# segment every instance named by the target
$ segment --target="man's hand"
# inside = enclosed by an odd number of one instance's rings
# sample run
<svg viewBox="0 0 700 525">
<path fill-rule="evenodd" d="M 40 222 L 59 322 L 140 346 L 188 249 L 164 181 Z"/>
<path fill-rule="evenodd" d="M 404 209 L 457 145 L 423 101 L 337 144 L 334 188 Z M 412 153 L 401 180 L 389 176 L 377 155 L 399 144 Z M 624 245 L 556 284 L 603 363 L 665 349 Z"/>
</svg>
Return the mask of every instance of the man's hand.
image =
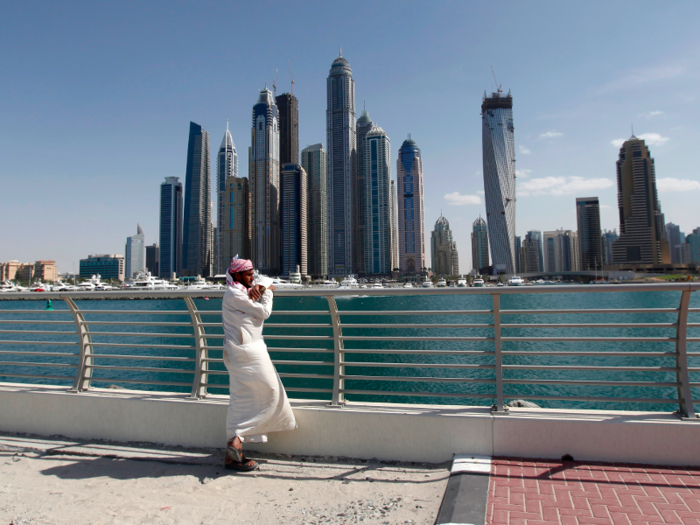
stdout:
<svg viewBox="0 0 700 525">
<path fill-rule="evenodd" d="M 253 302 L 257 301 L 261 298 L 263 291 L 264 293 L 265 288 L 261 286 L 256 284 L 256 285 L 252 286 L 249 291 L 249 297 Z"/>
<path fill-rule="evenodd" d="M 271 292 L 272 291 L 276 290 L 276 287 L 274 285 L 270 285 L 270 287 L 268 288 Z"/>
</svg>

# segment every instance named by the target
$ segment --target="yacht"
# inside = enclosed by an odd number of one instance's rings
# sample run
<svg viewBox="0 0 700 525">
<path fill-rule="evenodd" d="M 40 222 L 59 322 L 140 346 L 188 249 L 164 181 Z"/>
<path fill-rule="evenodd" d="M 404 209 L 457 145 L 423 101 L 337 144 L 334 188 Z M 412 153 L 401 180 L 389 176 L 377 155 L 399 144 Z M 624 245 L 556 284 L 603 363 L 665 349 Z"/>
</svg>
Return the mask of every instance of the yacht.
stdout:
<svg viewBox="0 0 700 525">
<path fill-rule="evenodd" d="M 339 286 L 337 282 L 338 281 L 331 280 L 327 280 L 322 283 L 323 288 L 324 287 L 331 288 L 336 288 Z"/>
<path fill-rule="evenodd" d="M 57 292 L 66 292 L 79 291 L 78 287 L 70 284 L 65 283 L 59 279 L 52 287 L 52 291 Z"/>
<path fill-rule="evenodd" d="M 0 284 L 0 292 L 15 292 L 20 291 L 17 286 L 16 286 L 8 280 L 7 279 L 4 283 Z"/>
<path fill-rule="evenodd" d="M 191 291 L 200 290 L 220 290 L 224 288 L 218 284 L 208 282 L 203 278 L 201 276 L 197 276 L 192 282 L 185 287 L 186 290 L 193 290 Z"/>
<path fill-rule="evenodd" d="M 50 292 L 51 290 L 51 286 L 40 281 L 37 281 L 30 285 L 29 290 L 31 292 Z"/>
<path fill-rule="evenodd" d="M 288 280 L 282 279 L 278 277 L 273 277 L 270 284 L 274 285 L 277 289 L 283 290 L 281 289 L 303 289 L 304 287 L 300 282 L 298 283 Z"/>
<path fill-rule="evenodd" d="M 343 279 L 343 280 L 340 284 L 340 288 L 346 288 L 344 289 L 353 288 L 359 288 L 359 284 L 357 280 L 351 275 L 350 275 Z"/>
<path fill-rule="evenodd" d="M 133 283 L 129 290 L 176 290 L 180 287 L 171 284 L 167 281 L 153 276 L 148 271 L 145 275 L 141 273 L 133 282 Z"/>
<path fill-rule="evenodd" d="M 410 282 L 406 282 L 403 286 L 403 288 L 410 288 L 410 289 L 414 288 L 413 284 Z"/>
<path fill-rule="evenodd" d="M 509 286 L 523 286 L 525 285 L 525 281 L 520 277 L 516 275 L 513 275 L 507 282 L 508 287 Z"/>
<path fill-rule="evenodd" d="M 441 277 L 437 282 L 437 287 L 445 287 L 447 286 L 447 282 L 445 279 Z"/>
<path fill-rule="evenodd" d="M 459 277 L 457 281 L 457 287 L 467 287 L 467 280 L 464 278 Z"/>
<path fill-rule="evenodd" d="M 422 287 L 427 288 L 432 288 L 433 286 L 433 282 L 426 278 L 426 280 L 422 283 Z"/>
<path fill-rule="evenodd" d="M 474 287 L 484 287 L 485 284 L 483 279 L 479 277 L 478 277 L 474 279 L 472 285 Z"/>
<path fill-rule="evenodd" d="M 378 282 L 374 282 L 371 286 L 372 289 L 383 289 L 384 287 L 380 281 L 376 281 Z"/>
</svg>

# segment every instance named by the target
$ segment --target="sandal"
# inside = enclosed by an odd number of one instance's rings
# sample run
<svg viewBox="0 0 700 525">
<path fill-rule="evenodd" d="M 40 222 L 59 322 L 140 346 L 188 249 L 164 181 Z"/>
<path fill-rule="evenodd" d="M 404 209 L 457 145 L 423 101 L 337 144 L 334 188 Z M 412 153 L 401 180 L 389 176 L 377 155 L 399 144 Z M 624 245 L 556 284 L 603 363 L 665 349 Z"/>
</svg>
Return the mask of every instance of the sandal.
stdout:
<svg viewBox="0 0 700 525">
<path fill-rule="evenodd" d="M 231 444 L 227 444 L 227 457 L 237 463 L 241 463 L 243 459 L 243 454 L 242 449 L 240 450 L 236 448 Z"/>
<path fill-rule="evenodd" d="M 246 461 L 228 463 L 227 465 L 225 462 L 224 467 L 225 469 L 246 472 L 255 470 L 259 468 L 259 465 L 253 460 L 249 460 L 246 458 L 242 458 Z"/>
</svg>

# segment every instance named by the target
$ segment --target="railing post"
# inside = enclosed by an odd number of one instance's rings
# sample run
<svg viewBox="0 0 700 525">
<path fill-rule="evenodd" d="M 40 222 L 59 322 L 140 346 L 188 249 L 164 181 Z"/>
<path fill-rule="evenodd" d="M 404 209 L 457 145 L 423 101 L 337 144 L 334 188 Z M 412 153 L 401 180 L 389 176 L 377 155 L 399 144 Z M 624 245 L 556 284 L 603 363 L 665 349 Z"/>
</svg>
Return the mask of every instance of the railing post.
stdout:
<svg viewBox="0 0 700 525">
<path fill-rule="evenodd" d="M 199 399 L 207 396 L 207 389 L 206 384 L 208 380 L 208 362 L 204 360 L 208 358 L 207 341 L 205 331 L 200 314 L 192 298 L 186 296 L 184 299 L 191 317 L 194 333 L 196 361 L 192 390 L 190 399 Z"/>
<path fill-rule="evenodd" d="M 687 348 L 687 328 L 689 304 L 692 290 L 683 290 L 679 307 L 677 323 L 676 350 L 676 360 L 679 409 L 679 413 L 681 417 L 694 419 L 696 418 L 693 404 L 688 367 Z"/>
<path fill-rule="evenodd" d="M 73 314 L 77 329 L 80 351 L 79 363 L 76 374 L 73 387 L 69 390 L 76 393 L 90 389 L 90 379 L 92 375 L 92 370 L 91 366 L 93 363 L 92 353 L 93 353 L 91 336 L 84 316 L 75 302 L 69 296 L 63 299 Z"/>
<path fill-rule="evenodd" d="M 501 323 L 500 300 L 500 294 L 492 294 L 493 304 L 494 336 L 495 379 L 496 381 L 496 404 L 491 410 L 501 413 L 506 411 L 504 406 L 503 391 L 502 356 Z"/>
<path fill-rule="evenodd" d="M 344 373 L 344 367 L 342 364 L 344 357 L 343 348 L 342 331 L 339 313 L 334 295 L 328 295 L 327 299 L 331 316 L 334 338 L 334 372 L 332 400 L 329 406 L 334 407 L 342 406 L 345 402 L 343 393 L 340 391 L 344 389 L 344 381 L 341 377 Z"/>
</svg>

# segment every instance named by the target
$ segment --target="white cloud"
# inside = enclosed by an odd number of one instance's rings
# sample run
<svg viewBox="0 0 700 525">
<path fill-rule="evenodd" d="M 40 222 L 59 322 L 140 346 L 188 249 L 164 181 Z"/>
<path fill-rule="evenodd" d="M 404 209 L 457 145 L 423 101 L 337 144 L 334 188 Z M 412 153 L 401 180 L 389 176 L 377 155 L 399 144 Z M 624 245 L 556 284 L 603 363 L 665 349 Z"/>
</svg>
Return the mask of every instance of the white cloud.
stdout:
<svg viewBox="0 0 700 525">
<path fill-rule="evenodd" d="M 539 138 L 554 138 L 562 136 L 564 134 L 555 130 L 550 130 L 550 131 L 543 133 L 539 135 Z"/>
<path fill-rule="evenodd" d="M 640 114 L 641 117 L 647 118 L 651 118 L 664 115 L 663 111 L 656 110 L 658 111 L 652 111 L 645 113 Z"/>
<path fill-rule="evenodd" d="M 659 192 L 683 192 L 687 191 L 700 190 L 700 181 L 687 179 L 665 178 L 657 179 L 657 188 Z"/>
<path fill-rule="evenodd" d="M 485 192 L 482 190 L 477 190 L 477 192 L 476 193 L 481 195 L 485 195 Z"/>
<path fill-rule="evenodd" d="M 516 177 L 527 178 L 532 171 L 531 169 L 524 169 L 522 170 L 516 169 Z"/>
<path fill-rule="evenodd" d="M 611 209 L 611 206 L 605 204 L 601 204 L 599 205 L 600 209 Z"/>
<path fill-rule="evenodd" d="M 528 180 L 519 185 L 518 190 L 518 195 L 522 196 L 539 195 L 552 195 L 556 196 L 580 193 L 603 189 L 613 186 L 613 180 L 604 178 L 588 179 L 581 177 L 572 176 L 568 177 L 547 177 Z"/>
<path fill-rule="evenodd" d="M 531 154 L 531 150 L 524 146 L 520 145 L 519 144 L 519 149 L 522 154 Z"/>
<path fill-rule="evenodd" d="M 669 137 L 664 137 L 657 133 L 647 133 L 636 136 L 639 138 L 645 140 L 646 144 L 652 146 L 661 146 L 671 139 Z M 616 139 L 611 141 L 611 144 L 619 149 L 623 145 L 626 139 Z"/>
<path fill-rule="evenodd" d="M 481 198 L 477 195 L 463 195 L 458 192 L 454 192 L 443 195 L 450 205 L 462 205 L 481 204 Z"/>
</svg>

